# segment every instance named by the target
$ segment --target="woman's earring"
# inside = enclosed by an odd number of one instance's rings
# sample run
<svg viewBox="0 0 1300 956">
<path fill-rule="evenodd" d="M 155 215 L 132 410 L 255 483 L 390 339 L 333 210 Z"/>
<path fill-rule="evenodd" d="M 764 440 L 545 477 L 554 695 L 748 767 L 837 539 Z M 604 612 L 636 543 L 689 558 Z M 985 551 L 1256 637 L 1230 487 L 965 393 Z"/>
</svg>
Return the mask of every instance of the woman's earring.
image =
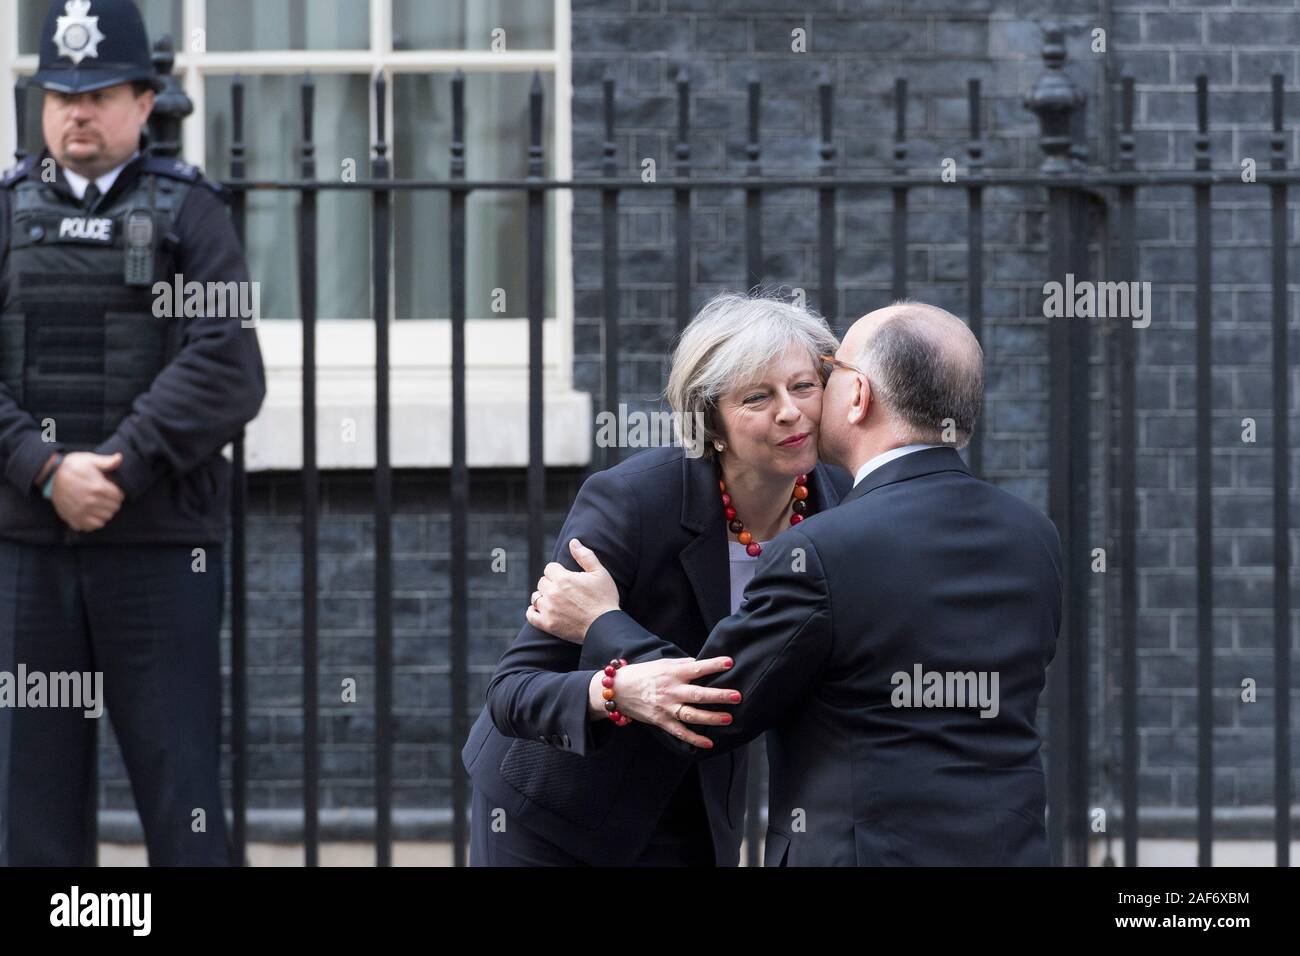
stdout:
<svg viewBox="0 0 1300 956">
<path fill-rule="evenodd" d="M 725 444 L 720 441 L 715 441 L 714 444 L 715 450 L 718 452 L 723 452 L 725 448 Z"/>
</svg>

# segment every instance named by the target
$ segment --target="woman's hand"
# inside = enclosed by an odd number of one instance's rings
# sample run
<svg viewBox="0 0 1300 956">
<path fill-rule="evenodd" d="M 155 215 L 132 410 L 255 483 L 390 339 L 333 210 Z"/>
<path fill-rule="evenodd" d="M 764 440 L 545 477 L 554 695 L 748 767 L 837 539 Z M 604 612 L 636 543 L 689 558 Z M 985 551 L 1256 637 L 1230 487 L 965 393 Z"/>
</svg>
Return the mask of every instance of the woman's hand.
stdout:
<svg viewBox="0 0 1300 956">
<path fill-rule="evenodd" d="M 557 562 L 548 563 L 532 597 L 531 605 L 525 612 L 526 620 L 538 629 L 573 643 L 582 644 L 590 624 L 607 611 L 619 609 L 619 596 L 616 584 L 592 551 L 575 538 L 569 541 L 570 552 L 583 570 L 574 573 Z"/>
<path fill-rule="evenodd" d="M 655 725 L 696 748 L 712 749 L 713 741 L 690 730 L 686 724 L 725 725 L 732 723 L 732 714 L 706 708 L 702 704 L 738 704 L 742 695 L 736 690 L 698 686 L 691 681 L 727 670 L 734 664 L 731 658 L 718 657 L 698 661 L 692 658 L 666 658 L 626 665 L 616 670 L 613 680 L 614 699 L 619 712 L 634 720 Z M 589 710 L 594 717 L 606 715 L 602 680 L 605 676 L 603 671 L 595 674 L 589 687 Z"/>
</svg>

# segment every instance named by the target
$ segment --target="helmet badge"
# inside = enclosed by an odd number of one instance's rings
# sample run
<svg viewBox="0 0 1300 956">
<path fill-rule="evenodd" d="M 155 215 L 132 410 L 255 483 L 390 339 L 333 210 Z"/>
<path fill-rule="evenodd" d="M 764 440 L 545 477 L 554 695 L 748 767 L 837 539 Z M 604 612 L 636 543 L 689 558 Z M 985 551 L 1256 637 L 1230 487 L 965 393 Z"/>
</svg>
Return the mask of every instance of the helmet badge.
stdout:
<svg viewBox="0 0 1300 956">
<path fill-rule="evenodd" d="M 92 0 L 67 0 L 65 7 L 66 15 L 57 17 L 57 28 L 53 39 L 57 47 L 59 55 L 70 59 L 74 65 L 79 65 L 84 58 L 98 58 L 98 44 L 106 39 L 98 27 L 99 16 L 88 16 Z"/>
</svg>

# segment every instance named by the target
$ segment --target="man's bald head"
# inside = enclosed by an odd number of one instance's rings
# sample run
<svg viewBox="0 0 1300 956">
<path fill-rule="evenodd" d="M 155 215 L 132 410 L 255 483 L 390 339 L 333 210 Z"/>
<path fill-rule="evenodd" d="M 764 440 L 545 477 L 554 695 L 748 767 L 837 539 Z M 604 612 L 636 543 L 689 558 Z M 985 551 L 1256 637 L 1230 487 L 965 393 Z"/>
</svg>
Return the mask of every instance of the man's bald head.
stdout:
<svg viewBox="0 0 1300 956">
<path fill-rule="evenodd" d="M 861 317 L 845 335 L 843 353 L 853 356 L 869 379 L 879 401 L 898 420 L 898 440 L 909 443 L 942 443 L 950 424 L 955 431 L 957 447 L 964 447 L 971 437 L 982 401 L 984 382 L 982 349 L 974 336 L 960 318 L 936 306 L 904 300 Z"/>
</svg>

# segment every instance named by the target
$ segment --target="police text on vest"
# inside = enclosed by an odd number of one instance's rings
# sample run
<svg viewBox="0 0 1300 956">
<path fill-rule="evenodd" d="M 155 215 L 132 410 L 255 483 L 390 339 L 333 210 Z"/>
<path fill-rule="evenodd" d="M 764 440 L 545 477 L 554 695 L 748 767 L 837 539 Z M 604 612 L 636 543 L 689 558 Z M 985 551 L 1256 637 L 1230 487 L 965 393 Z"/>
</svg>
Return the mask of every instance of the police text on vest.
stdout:
<svg viewBox="0 0 1300 956">
<path fill-rule="evenodd" d="M 100 242 L 112 242 L 112 235 L 113 219 L 106 218 L 65 217 L 61 223 L 59 234 L 60 239 L 76 239 Z"/>
</svg>

